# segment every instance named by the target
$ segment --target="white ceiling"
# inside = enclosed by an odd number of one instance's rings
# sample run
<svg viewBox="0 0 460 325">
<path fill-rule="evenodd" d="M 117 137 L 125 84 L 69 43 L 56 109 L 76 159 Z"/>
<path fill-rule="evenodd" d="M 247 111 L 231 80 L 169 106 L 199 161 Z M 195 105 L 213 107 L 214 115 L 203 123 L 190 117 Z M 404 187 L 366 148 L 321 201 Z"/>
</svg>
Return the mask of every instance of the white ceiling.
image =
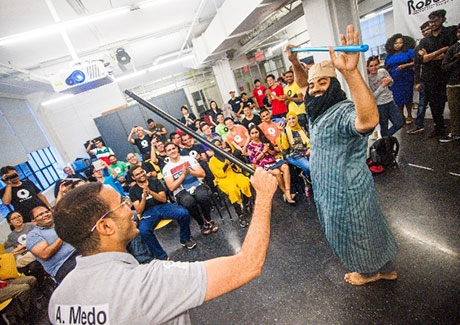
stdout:
<svg viewBox="0 0 460 325">
<path fill-rule="evenodd" d="M 246 3 L 241 0 L 156 0 L 150 1 L 126 0 L 0 0 L 0 96 L 25 96 L 38 91 L 53 91 L 46 79 L 61 69 L 69 68 L 74 61 L 69 50 L 73 48 L 79 60 L 103 60 L 112 66 L 115 78 L 152 66 L 155 60 L 160 60 L 163 56 L 193 47 L 193 41 L 206 34 L 211 35 L 213 31 L 208 30 L 215 20 L 217 12 L 225 20 L 244 13 L 244 16 L 235 28 L 218 40 L 218 45 L 200 62 L 201 66 L 210 66 L 214 61 L 232 53 L 243 55 L 255 49 L 263 49 L 265 43 L 270 44 L 273 40 L 274 31 L 301 14 L 301 4 L 299 0 L 246 0 L 247 5 L 257 3 L 252 12 L 246 12 L 244 6 L 233 12 L 228 11 L 232 3 Z M 83 17 L 110 12 L 117 13 L 116 9 L 127 11 L 118 15 L 96 20 L 74 27 L 67 25 L 72 21 L 77 21 Z M 118 48 L 124 48 L 132 58 L 132 62 L 121 69 L 117 63 L 114 54 Z M 5 43 L 21 32 L 32 37 L 12 43 Z M 66 31 L 70 46 L 65 43 L 64 38 L 59 31 Z M 266 30 L 254 32 L 259 26 L 265 26 Z M 57 19 L 53 18 L 50 8 L 54 8 Z M 52 28 L 55 32 L 47 33 L 46 28 Z M 30 34 L 30 31 L 39 29 L 37 34 Z M 242 47 L 243 39 L 248 43 Z M 151 5 L 143 9 L 144 4 Z M 61 27 L 63 23 L 67 24 L 65 28 Z M 60 20 L 61 26 L 55 21 Z M 253 35 L 251 41 L 249 35 Z"/>
</svg>

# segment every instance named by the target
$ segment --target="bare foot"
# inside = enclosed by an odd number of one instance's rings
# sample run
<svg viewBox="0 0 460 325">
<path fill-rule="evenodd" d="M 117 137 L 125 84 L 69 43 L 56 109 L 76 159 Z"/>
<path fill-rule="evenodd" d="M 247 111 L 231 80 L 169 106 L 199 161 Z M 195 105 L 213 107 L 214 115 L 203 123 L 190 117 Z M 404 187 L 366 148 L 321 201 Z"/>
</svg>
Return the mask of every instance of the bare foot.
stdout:
<svg viewBox="0 0 460 325">
<path fill-rule="evenodd" d="M 374 282 L 380 280 L 393 280 L 397 279 L 397 273 L 398 272 L 394 271 L 387 274 L 378 273 L 375 275 L 371 277 L 365 277 L 360 274 L 361 273 L 355 272 L 347 273 L 344 278 L 345 281 L 353 285 L 363 285 L 370 282 Z"/>
</svg>

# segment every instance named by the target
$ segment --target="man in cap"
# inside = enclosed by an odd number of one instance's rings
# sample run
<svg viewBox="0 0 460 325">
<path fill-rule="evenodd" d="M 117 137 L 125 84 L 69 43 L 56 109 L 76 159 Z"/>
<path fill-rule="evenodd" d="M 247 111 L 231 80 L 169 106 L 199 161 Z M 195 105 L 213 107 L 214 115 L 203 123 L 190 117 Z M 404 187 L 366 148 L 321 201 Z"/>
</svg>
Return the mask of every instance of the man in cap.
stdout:
<svg viewBox="0 0 460 325">
<path fill-rule="evenodd" d="M 379 115 L 375 100 L 358 69 L 359 53 L 341 53 L 337 57 L 333 49 L 329 47 L 331 61 L 324 61 L 312 66 L 307 73 L 301 65 L 295 52 L 289 51 L 294 45 L 288 45 L 286 49 L 288 57 L 293 65 L 296 81 L 304 94 L 310 129 L 311 149 L 311 176 L 319 218 L 328 240 L 335 252 L 352 272 L 345 275 L 344 280 L 354 285 L 360 285 L 382 279 L 393 280 L 398 277 L 392 260 L 397 252 L 396 243 L 378 203 L 371 173 L 365 163 L 368 140 L 368 136 L 379 122 Z M 352 25 L 347 26 L 347 37 L 341 35 L 342 45 L 358 44 L 358 33 Z M 335 69 L 340 71 L 348 85 L 354 102 L 348 100 L 337 79 Z"/>
</svg>

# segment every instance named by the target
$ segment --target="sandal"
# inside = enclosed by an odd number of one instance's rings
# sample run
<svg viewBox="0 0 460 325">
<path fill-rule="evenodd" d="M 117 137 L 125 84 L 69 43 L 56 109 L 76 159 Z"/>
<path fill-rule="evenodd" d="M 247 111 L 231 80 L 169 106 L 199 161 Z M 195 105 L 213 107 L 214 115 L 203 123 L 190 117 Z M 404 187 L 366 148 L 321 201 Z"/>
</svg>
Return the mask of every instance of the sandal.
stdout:
<svg viewBox="0 0 460 325">
<path fill-rule="evenodd" d="M 218 231 L 219 229 L 219 227 L 215 224 L 216 223 L 212 220 L 208 221 L 205 221 L 205 227 L 212 231 L 214 233 Z"/>
<path fill-rule="evenodd" d="M 201 233 L 204 235 L 208 235 L 212 233 L 212 229 L 209 228 L 207 224 L 205 224 L 200 227 L 201 229 Z"/>
</svg>

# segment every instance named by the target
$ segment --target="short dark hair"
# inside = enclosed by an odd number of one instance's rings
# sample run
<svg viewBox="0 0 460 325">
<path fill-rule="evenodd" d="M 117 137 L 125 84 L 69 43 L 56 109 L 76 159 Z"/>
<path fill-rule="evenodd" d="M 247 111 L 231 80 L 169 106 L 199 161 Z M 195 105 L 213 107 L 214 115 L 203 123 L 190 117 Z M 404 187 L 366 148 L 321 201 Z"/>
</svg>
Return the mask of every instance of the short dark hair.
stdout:
<svg viewBox="0 0 460 325">
<path fill-rule="evenodd" d="M 127 171 L 128 175 L 130 175 L 132 177 L 135 170 L 139 168 L 143 168 L 142 167 L 141 165 L 134 165 Z"/>
<path fill-rule="evenodd" d="M 61 239 L 75 247 L 82 255 L 86 255 L 96 252 L 99 246 L 100 239 L 97 232 L 91 232 L 91 228 L 95 225 L 100 217 L 110 209 L 108 203 L 102 200 L 99 195 L 103 188 L 103 184 L 99 182 L 91 182 L 76 188 L 65 195 L 58 203 L 53 214 L 56 232 Z"/>
<path fill-rule="evenodd" d="M 429 14 L 428 18 L 431 19 L 436 17 L 445 18 L 446 14 L 446 10 L 442 9 L 441 9 L 434 11 Z"/>
<path fill-rule="evenodd" d="M 259 82 L 261 81 L 259 79 L 255 79 L 254 82 L 255 85 L 258 81 Z"/>
<path fill-rule="evenodd" d="M 375 56 L 370 56 L 367 60 L 367 66 L 369 66 L 369 64 L 373 61 L 378 60 L 380 63 L 379 56 L 377 55 L 373 55 Z"/>
<path fill-rule="evenodd" d="M 261 108 L 263 109 L 260 109 L 259 113 L 259 117 L 262 113 L 266 112 L 270 113 L 271 112 L 267 109 L 265 108 Z"/>
<path fill-rule="evenodd" d="M 176 144 L 172 142 L 169 142 L 165 144 L 165 151 L 166 149 L 166 148 L 172 145 L 176 147 L 178 150 L 179 148 Z"/>
<path fill-rule="evenodd" d="M 2 167 L 0 170 L 0 174 L 2 175 L 6 174 L 10 171 L 17 171 L 15 167 L 9 165 Z"/>
<path fill-rule="evenodd" d="M 224 119 L 224 123 L 228 120 L 234 121 L 233 118 L 229 117 L 228 117 Z"/>
<path fill-rule="evenodd" d="M 429 21 L 427 21 L 423 23 L 420 27 L 421 31 L 422 30 L 426 28 L 429 27 Z"/>
<path fill-rule="evenodd" d="M 154 122 L 154 120 L 150 118 L 150 119 L 147 120 L 147 124 L 151 124 L 149 123 Z"/>
<path fill-rule="evenodd" d="M 173 132 L 169 134 L 169 139 L 171 140 L 177 135 L 179 134 L 177 132 Z"/>
<path fill-rule="evenodd" d="M 115 154 L 110 154 L 108 157 L 108 158 L 113 157 L 117 158 Z"/>
<path fill-rule="evenodd" d="M 247 93 L 246 92 L 242 92 L 241 94 L 241 98 L 243 95 L 247 95 Z"/>
<path fill-rule="evenodd" d="M 266 80 L 270 77 L 275 80 L 276 80 L 275 76 L 272 74 L 268 74 L 265 79 Z"/>
<path fill-rule="evenodd" d="M 225 115 L 221 112 L 218 112 L 216 115 L 216 117 L 220 115 L 224 116 L 222 115 Z"/>
</svg>

